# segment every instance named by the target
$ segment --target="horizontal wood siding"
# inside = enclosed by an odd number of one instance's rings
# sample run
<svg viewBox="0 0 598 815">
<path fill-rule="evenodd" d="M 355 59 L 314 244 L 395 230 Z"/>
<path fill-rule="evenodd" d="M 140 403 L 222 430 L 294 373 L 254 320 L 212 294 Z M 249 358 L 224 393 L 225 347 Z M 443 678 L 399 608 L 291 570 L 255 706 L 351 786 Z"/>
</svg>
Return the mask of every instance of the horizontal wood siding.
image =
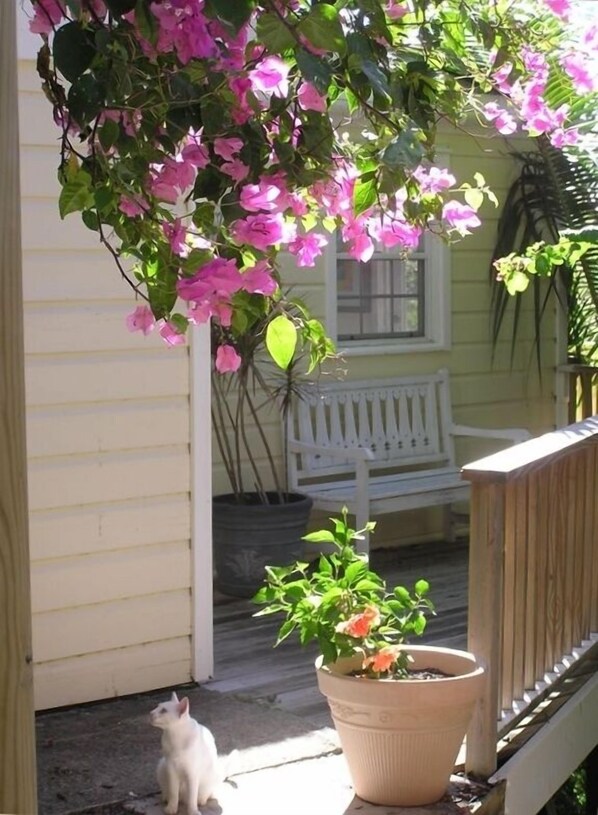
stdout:
<svg viewBox="0 0 598 815">
<path fill-rule="evenodd" d="M 19 66 L 22 157 L 22 196 L 28 455 L 36 707 L 46 708 L 166 686 L 190 680 L 191 617 L 189 360 L 187 349 L 168 349 L 155 337 L 128 333 L 123 320 L 135 303 L 109 257 L 75 214 L 61 222 L 57 206 L 58 134 L 51 121 L 51 109 L 40 91 L 33 61 L 21 61 Z"/>
</svg>

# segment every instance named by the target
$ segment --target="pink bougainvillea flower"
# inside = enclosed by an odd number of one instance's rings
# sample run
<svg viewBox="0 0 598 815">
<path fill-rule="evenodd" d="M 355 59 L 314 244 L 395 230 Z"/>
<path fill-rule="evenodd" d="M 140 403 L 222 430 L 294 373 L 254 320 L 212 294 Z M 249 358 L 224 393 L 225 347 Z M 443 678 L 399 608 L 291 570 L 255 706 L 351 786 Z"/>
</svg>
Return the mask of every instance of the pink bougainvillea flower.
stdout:
<svg viewBox="0 0 598 815">
<path fill-rule="evenodd" d="M 128 196 L 122 194 L 119 200 L 118 208 L 121 212 L 129 217 L 136 217 L 145 214 L 149 207 L 146 201 L 139 195 Z"/>
<path fill-rule="evenodd" d="M 244 180 L 248 176 L 250 168 L 246 165 L 238 158 L 233 158 L 231 161 L 223 163 L 219 168 L 221 172 L 231 177 L 237 183 Z"/>
<path fill-rule="evenodd" d="M 354 237 L 349 243 L 348 248 L 348 252 L 351 257 L 365 263 L 369 261 L 373 255 L 375 247 L 373 241 L 367 232 L 362 232 Z"/>
<path fill-rule="evenodd" d="M 233 346 L 227 344 L 219 346 L 216 353 L 215 366 L 219 373 L 235 372 L 238 370 L 241 364 L 241 358 Z"/>
<path fill-rule="evenodd" d="M 499 133 L 506 135 L 514 133 L 517 129 L 517 122 L 513 116 L 496 103 L 490 102 L 483 107 L 483 113 L 487 120 L 493 121 Z"/>
<path fill-rule="evenodd" d="M 454 200 L 448 202 L 443 206 L 442 217 L 448 222 L 449 226 L 453 228 L 462 235 L 466 235 L 470 233 L 470 229 L 480 226 L 481 222 L 474 209 L 468 205 Z"/>
<path fill-rule="evenodd" d="M 455 177 L 445 168 L 434 166 L 428 167 L 420 166 L 413 173 L 414 177 L 418 180 L 421 191 L 425 193 L 429 192 L 436 193 L 446 190 L 455 185 L 456 181 Z"/>
<path fill-rule="evenodd" d="M 210 292 L 222 295 L 230 296 L 236 292 L 242 287 L 243 279 L 233 259 L 227 259 L 218 257 L 202 265 L 192 277 L 179 280 L 177 284 L 177 293 L 183 300 L 199 302 L 204 301 Z"/>
<path fill-rule="evenodd" d="M 570 0 L 544 0 L 544 2 L 552 12 L 561 18 L 567 20 L 571 11 L 571 4 Z"/>
<path fill-rule="evenodd" d="M 507 81 L 512 71 L 512 63 L 506 62 L 493 72 L 492 78 L 497 88 L 503 93 L 510 94 L 511 86 Z"/>
<path fill-rule="evenodd" d="M 266 212 L 273 212 L 279 208 L 277 201 L 281 192 L 280 187 L 263 180 L 258 184 L 252 184 L 246 185 L 241 189 L 239 203 L 246 211 L 253 212 L 265 211 Z"/>
<path fill-rule="evenodd" d="M 186 342 L 185 335 L 179 332 L 175 325 L 171 322 L 163 319 L 157 322 L 159 333 L 163 340 L 169 345 L 173 346 L 184 345 Z"/>
<path fill-rule="evenodd" d="M 239 244 L 246 244 L 264 252 L 270 247 L 285 241 L 287 235 L 283 217 L 281 213 L 260 213 L 235 221 L 231 226 L 231 233 L 235 241 Z"/>
<path fill-rule="evenodd" d="M 549 72 L 549 66 L 546 58 L 544 54 L 535 51 L 527 46 L 523 46 L 522 51 L 523 61 L 526 68 L 536 78 L 545 81 Z"/>
<path fill-rule="evenodd" d="M 408 223 L 401 214 L 396 214 L 388 213 L 383 216 L 372 218 L 370 222 L 369 229 L 370 234 L 387 249 L 399 245 L 406 249 L 416 249 L 420 241 L 422 231 L 421 227 Z"/>
<path fill-rule="evenodd" d="M 210 162 L 209 152 L 206 145 L 193 142 L 183 148 L 181 155 L 184 160 L 194 167 L 201 169 L 205 168 Z"/>
<path fill-rule="evenodd" d="M 242 286 L 245 291 L 264 295 L 272 295 L 276 290 L 278 285 L 276 281 L 272 276 L 272 270 L 264 259 L 255 264 L 255 266 L 246 269 L 243 275 L 243 282 Z"/>
<path fill-rule="evenodd" d="M 37 0 L 34 9 L 34 16 L 29 22 L 29 30 L 35 34 L 50 34 L 53 30 L 62 20 L 65 16 L 64 0 Z"/>
<path fill-rule="evenodd" d="M 249 76 L 253 90 L 283 98 L 287 96 L 289 87 L 288 79 L 287 79 L 290 68 L 283 60 L 276 56 L 268 56 L 260 62 L 254 69 L 249 72 Z"/>
<path fill-rule="evenodd" d="M 304 110 L 312 110 L 318 112 L 325 112 L 327 108 L 326 98 L 320 94 L 312 84 L 307 82 L 303 82 L 300 87 L 297 96 L 299 106 Z"/>
<path fill-rule="evenodd" d="M 324 235 L 317 233 L 311 232 L 304 235 L 299 235 L 288 245 L 288 249 L 297 259 L 297 265 L 300 267 L 313 267 L 315 264 L 315 259 L 321 255 L 324 247 L 328 244 L 328 240 Z"/>
<path fill-rule="evenodd" d="M 192 302 L 189 307 L 187 315 L 189 322 L 196 324 L 204 324 L 213 318 L 217 319 L 224 327 L 230 327 L 232 320 L 232 306 L 230 302 L 224 299 L 220 299 L 212 292 L 206 299 L 201 302 Z"/>
<path fill-rule="evenodd" d="M 598 90 L 598 73 L 595 63 L 591 62 L 586 55 L 580 52 L 570 52 L 561 59 L 561 63 L 565 71 L 570 77 L 577 92 L 581 94 L 585 94 Z"/>
<path fill-rule="evenodd" d="M 550 141 L 552 145 L 558 149 L 561 149 L 568 146 L 573 146 L 579 142 L 579 131 L 574 128 L 565 131 L 563 128 L 556 128 L 550 136 Z"/>
<path fill-rule="evenodd" d="M 232 161 L 235 155 L 240 151 L 243 146 L 243 142 L 240 138 L 230 137 L 226 138 L 222 137 L 218 137 L 214 141 L 213 149 L 215 154 L 219 156 L 226 161 Z"/>
<path fill-rule="evenodd" d="M 389 671 L 393 664 L 396 660 L 400 652 L 400 646 L 386 646 L 382 648 L 375 654 L 366 658 L 363 663 L 364 668 L 370 668 L 377 673 L 383 673 Z"/>
<path fill-rule="evenodd" d="M 384 9 L 388 17 L 393 20 L 400 19 L 408 13 L 409 13 L 409 8 L 406 2 L 397 2 L 397 0 L 390 0 L 384 8 Z"/>
<path fill-rule="evenodd" d="M 368 606 L 363 612 L 357 613 L 351 616 L 348 620 L 338 623 L 336 627 L 337 632 L 345 634 L 354 638 L 362 638 L 367 637 L 373 627 L 374 629 L 380 622 L 380 617 L 379 610 L 373 606 Z"/>
<path fill-rule="evenodd" d="M 187 256 L 189 248 L 186 242 L 187 235 L 187 231 L 182 224 L 180 219 L 177 218 L 173 223 L 163 222 L 162 228 L 165 235 L 169 241 L 173 253 L 180 256 Z"/>
<path fill-rule="evenodd" d="M 126 323 L 128 330 L 132 332 L 141 331 L 144 335 L 148 335 L 153 329 L 155 325 L 155 319 L 149 307 L 145 305 L 140 305 L 130 314 L 126 318 Z"/>
</svg>

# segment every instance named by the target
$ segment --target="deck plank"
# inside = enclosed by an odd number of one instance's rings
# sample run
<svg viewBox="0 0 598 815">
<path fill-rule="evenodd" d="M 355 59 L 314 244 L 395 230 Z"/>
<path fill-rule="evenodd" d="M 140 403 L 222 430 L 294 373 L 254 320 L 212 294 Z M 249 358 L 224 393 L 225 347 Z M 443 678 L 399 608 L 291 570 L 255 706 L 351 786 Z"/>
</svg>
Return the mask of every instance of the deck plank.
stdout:
<svg viewBox="0 0 598 815">
<path fill-rule="evenodd" d="M 252 614 L 258 609 L 250 601 L 220 597 L 214 609 L 214 633 L 215 667 L 214 678 L 205 686 L 214 690 L 235 693 L 245 699 L 273 704 L 285 711 L 306 719 L 318 727 L 331 726 L 326 700 L 319 694 L 313 664 L 318 652 L 316 646 L 302 648 L 295 640 L 287 640 L 277 648 L 272 648 L 280 622 L 276 616 L 253 619 Z M 371 567 L 385 577 L 388 586 L 405 585 L 409 588 L 422 576 L 431 584 L 430 596 L 436 607 L 437 616 L 431 619 L 424 635 L 418 642 L 462 648 L 466 647 L 467 613 L 468 541 L 460 540 L 454 543 L 435 543 L 374 551 L 371 555 Z"/>
</svg>

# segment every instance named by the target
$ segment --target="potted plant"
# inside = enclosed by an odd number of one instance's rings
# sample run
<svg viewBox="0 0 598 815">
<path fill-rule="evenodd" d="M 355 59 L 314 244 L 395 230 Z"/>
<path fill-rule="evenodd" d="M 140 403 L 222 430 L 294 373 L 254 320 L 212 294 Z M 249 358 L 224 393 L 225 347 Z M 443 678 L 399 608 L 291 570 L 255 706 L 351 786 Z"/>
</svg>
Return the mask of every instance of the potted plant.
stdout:
<svg viewBox="0 0 598 815">
<path fill-rule="evenodd" d="M 213 498 L 213 540 L 217 587 L 224 593 L 242 597 L 251 597 L 262 583 L 267 565 L 285 566 L 303 556 L 303 541 L 313 501 L 309 496 L 289 491 L 263 422 L 269 413 L 286 428 L 285 416 L 291 397 L 300 395 L 301 383 L 323 359 L 333 354 L 333 347 L 321 324 L 310 316 L 302 304 L 279 291 L 268 297 L 254 292 L 250 309 L 245 308 L 246 317 L 240 330 L 234 322 L 228 326 L 212 321 L 212 423 L 214 436 L 230 485 L 230 491 Z M 246 291 L 241 296 L 248 299 Z"/>
<path fill-rule="evenodd" d="M 426 580 L 419 580 L 411 592 L 401 585 L 390 591 L 381 577 L 370 569 L 367 555 L 355 552 L 354 541 L 375 528 L 372 522 L 358 533 L 347 525 L 347 510 L 343 510 L 342 519 L 332 519 L 333 531 L 323 530 L 306 536 L 306 541 L 332 544 L 334 553 L 321 556 L 315 565 L 299 562 L 287 568 L 268 567 L 266 583 L 253 599 L 266 607 L 255 614 L 283 614 L 276 645 L 296 631 L 303 645 L 316 639 L 322 652 L 316 663 L 319 690 L 326 695 L 357 796 L 378 805 L 413 806 L 434 803 L 444 795 L 482 684 L 483 671 L 472 654 L 449 648 L 407 645 L 408 637 L 424 633 L 427 614 L 433 613 Z"/>
</svg>

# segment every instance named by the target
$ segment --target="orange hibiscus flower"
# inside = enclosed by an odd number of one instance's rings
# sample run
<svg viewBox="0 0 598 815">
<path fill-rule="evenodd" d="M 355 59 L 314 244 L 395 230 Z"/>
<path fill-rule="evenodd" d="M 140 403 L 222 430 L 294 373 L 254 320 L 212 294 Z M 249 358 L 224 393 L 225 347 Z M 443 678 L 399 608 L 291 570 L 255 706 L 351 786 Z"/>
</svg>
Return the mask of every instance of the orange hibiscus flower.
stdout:
<svg viewBox="0 0 598 815">
<path fill-rule="evenodd" d="M 363 638 L 367 636 L 372 628 L 379 625 L 380 619 L 379 610 L 374 606 L 368 606 L 364 611 L 353 615 L 347 620 L 340 623 L 336 626 L 336 631 L 345 634 L 354 638 Z"/>
</svg>

